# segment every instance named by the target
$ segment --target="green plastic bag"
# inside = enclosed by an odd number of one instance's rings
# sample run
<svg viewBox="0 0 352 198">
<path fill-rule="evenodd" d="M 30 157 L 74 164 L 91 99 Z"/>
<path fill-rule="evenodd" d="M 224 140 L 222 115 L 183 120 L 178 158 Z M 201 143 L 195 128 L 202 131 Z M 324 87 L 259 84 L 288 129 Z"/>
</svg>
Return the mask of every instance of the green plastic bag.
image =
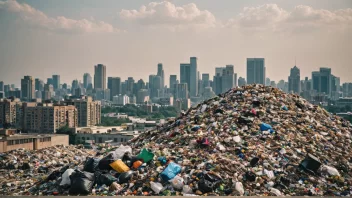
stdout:
<svg viewBox="0 0 352 198">
<path fill-rule="evenodd" d="M 148 150 L 144 148 L 141 152 L 137 157 L 141 159 L 143 159 L 144 162 L 147 163 L 153 159 L 154 158 L 154 154 L 153 153 L 148 151 Z"/>
</svg>

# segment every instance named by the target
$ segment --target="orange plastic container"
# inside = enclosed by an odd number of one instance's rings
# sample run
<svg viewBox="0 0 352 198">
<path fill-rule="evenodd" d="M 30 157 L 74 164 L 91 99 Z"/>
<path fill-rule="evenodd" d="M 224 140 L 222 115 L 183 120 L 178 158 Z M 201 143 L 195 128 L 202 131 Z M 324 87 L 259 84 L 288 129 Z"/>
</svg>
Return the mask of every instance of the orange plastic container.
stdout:
<svg viewBox="0 0 352 198">
<path fill-rule="evenodd" d="M 142 161 L 138 160 L 133 163 L 133 168 L 136 169 L 137 169 L 143 164 Z"/>
</svg>

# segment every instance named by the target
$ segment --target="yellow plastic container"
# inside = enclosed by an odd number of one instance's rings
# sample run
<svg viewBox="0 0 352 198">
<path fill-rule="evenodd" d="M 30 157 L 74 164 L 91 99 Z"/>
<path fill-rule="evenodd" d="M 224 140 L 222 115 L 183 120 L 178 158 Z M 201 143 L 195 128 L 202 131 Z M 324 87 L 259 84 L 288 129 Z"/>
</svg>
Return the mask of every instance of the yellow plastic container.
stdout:
<svg viewBox="0 0 352 198">
<path fill-rule="evenodd" d="M 121 160 L 116 160 L 116 161 L 110 164 L 110 165 L 113 169 L 119 173 L 123 173 L 128 171 L 130 170 L 128 166 Z"/>
</svg>

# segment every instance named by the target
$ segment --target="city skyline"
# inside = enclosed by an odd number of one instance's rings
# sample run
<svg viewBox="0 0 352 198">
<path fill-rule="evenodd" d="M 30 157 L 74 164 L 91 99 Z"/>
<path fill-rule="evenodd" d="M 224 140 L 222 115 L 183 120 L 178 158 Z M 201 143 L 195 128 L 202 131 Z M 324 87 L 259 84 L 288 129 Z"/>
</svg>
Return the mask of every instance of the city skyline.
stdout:
<svg viewBox="0 0 352 198">
<path fill-rule="evenodd" d="M 146 81 L 157 63 L 163 63 L 164 77 L 164 84 L 169 85 L 169 75 L 178 73 L 180 63 L 187 62 L 189 57 L 198 57 L 197 69 L 202 73 L 208 73 L 213 77 L 215 67 L 220 67 L 231 64 L 239 77 L 246 77 L 246 57 L 265 58 L 266 75 L 277 82 L 283 78 L 294 65 L 296 59 L 302 77 L 311 76 L 311 71 L 317 71 L 321 67 L 331 67 L 335 75 L 341 77 L 341 83 L 349 82 L 352 74 L 351 66 L 352 58 L 348 53 L 352 50 L 350 34 L 352 33 L 352 2 L 348 0 L 328 1 L 311 0 L 307 1 L 265 1 L 253 0 L 225 1 L 219 4 L 208 0 L 156 2 L 145 1 L 131 2 L 105 0 L 97 2 L 89 0 L 79 4 L 64 0 L 51 2 L 30 0 L 8 1 L 0 0 L 0 44 L 0 71 L 0 79 L 6 83 L 20 85 L 19 79 L 26 75 L 45 80 L 53 74 L 61 76 L 60 82 L 71 83 L 72 79 L 82 80 L 82 73 L 93 73 L 93 66 L 100 63 L 108 67 L 107 76 L 117 76 L 124 80 L 131 76 L 137 79 L 142 79 Z"/>
</svg>

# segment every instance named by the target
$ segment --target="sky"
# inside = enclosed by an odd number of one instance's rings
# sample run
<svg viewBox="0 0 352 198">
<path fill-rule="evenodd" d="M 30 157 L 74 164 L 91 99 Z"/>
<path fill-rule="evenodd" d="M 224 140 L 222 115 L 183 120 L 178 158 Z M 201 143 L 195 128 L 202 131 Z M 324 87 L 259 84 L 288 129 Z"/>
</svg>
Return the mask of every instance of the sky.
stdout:
<svg viewBox="0 0 352 198">
<path fill-rule="evenodd" d="M 301 78 L 311 77 L 311 71 L 317 71 L 321 67 L 331 67 L 334 75 L 340 77 L 342 82 L 352 82 L 352 0 L 346 0 L 235 0 L 196 0 L 192 1 L 186 0 L 155 1 L 147 0 L 50 0 L 0 0 L 0 81 L 10 84 L 20 85 L 20 79 L 27 75 L 45 80 L 54 74 L 61 75 L 61 83 L 70 83 L 75 79 L 82 80 L 84 72 L 94 75 L 94 65 L 101 63 L 107 66 L 107 76 L 120 77 L 124 80 L 131 76 L 137 81 L 140 77 L 146 82 L 150 74 L 157 74 L 157 63 L 163 63 L 167 83 L 171 74 L 177 74 L 179 80 L 179 63 L 187 63 L 192 56 L 198 57 L 198 70 L 202 73 L 208 73 L 212 76 L 215 72 L 215 67 L 222 67 L 232 63 L 238 76 L 246 77 L 246 58 L 265 58 L 267 77 L 277 81 L 282 79 L 287 80 L 291 68 L 296 64 L 301 70 Z"/>
</svg>

